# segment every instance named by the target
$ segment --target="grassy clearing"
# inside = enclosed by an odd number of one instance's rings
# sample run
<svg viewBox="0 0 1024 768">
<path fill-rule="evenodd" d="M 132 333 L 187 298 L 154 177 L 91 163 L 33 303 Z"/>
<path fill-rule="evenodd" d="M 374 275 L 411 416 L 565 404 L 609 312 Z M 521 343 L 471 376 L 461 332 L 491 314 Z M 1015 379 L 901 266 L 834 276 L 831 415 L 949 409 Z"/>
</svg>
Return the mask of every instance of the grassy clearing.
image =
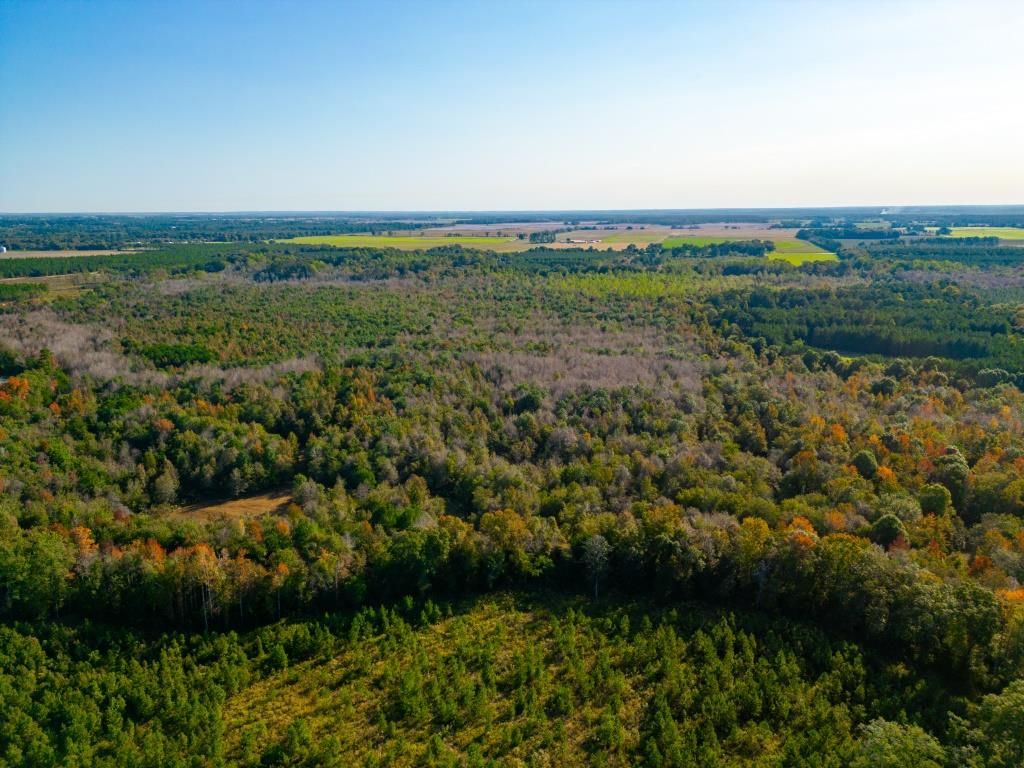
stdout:
<svg viewBox="0 0 1024 768">
<path fill-rule="evenodd" d="M 551 243 L 531 243 L 527 238 L 465 235 L 410 235 L 346 235 L 301 237 L 277 242 L 346 247 L 396 248 L 403 250 L 420 250 L 453 245 L 503 253 L 527 251 L 538 247 L 560 249 L 589 248 L 623 250 L 632 244 L 640 247 L 659 242 L 668 234 L 668 230 L 643 230 L 610 232 L 588 230 L 560 234 L 558 241 Z M 568 239 L 591 240 L 598 241 L 591 243 L 569 243 Z"/>
<path fill-rule="evenodd" d="M 684 235 L 670 237 L 664 240 L 662 244 L 664 248 L 670 249 L 687 245 L 698 247 L 734 242 L 742 242 L 750 240 L 754 238 L 734 237 L 723 237 L 692 235 Z"/>
<path fill-rule="evenodd" d="M 768 231 L 769 236 L 761 239 L 771 239 L 776 249 L 768 254 L 770 260 L 782 260 L 795 265 L 810 261 L 832 261 L 837 259 L 836 254 L 826 251 L 814 244 L 791 236 L 775 236 L 775 231 Z M 717 244 L 749 241 L 755 237 L 733 237 L 690 235 L 668 237 L 663 244 L 664 249 L 689 245 L 702 247 Z"/>
<path fill-rule="evenodd" d="M 291 499 L 290 492 L 283 490 L 278 490 L 243 498 L 211 503 L 193 505 L 176 510 L 168 515 L 172 519 L 204 522 L 217 519 L 236 519 L 257 517 L 261 515 L 284 511 Z"/>
<path fill-rule="evenodd" d="M 775 252 L 782 254 L 802 254 L 825 253 L 824 249 L 810 242 L 793 238 L 794 239 L 775 240 Z"/>
<path fill-rule="evenodd" d="M 839 257 L 834 253 L 819 250 L 817 251 L 795 252 L 776 251 L 770 253 L 766 256 L 770 260 L 778 260 L 785 261 L 794 265 L 799 265 L 806 262 L 829 261 L 836 261 Z"/>
<path fill-rule="evenodd" d="M 775 240 L 775 250 L 766 255 L 769 260 L 782 260 L 794 265 L 799 265 L 806 262 L 825 261 L 834 261 L 838 258 L 835 253 L 829 252 L 812 243 L 794 238 Z"/>
<path fill-rule="evenodd" d="M 537 245 L 512 237 L 500 237 L 463 235 L 453 236 L 404 236 L 372 235 L 330 235 L 301 237 L 280 241 L 299 244 L 355 248 L 394 248 L 402 250 L 420 250 L 457 245 L 464 247 L 503 252 L 526 250 Z"/>
<path fill-rule="evenodd" d="M 89 288 L 99 285 L 106 281 L 101 273 L 74 273 L 72 274 L 46 275 L 30 277 L 0 278 L 0 285 L 13 284 L 41 284 L 46 286 L 48 292 L 39 300 L 48 301 L 58 298 L 70 298 L 78 295 Z"/>
<path fill-rule="evenodd" d="M 631 245 L 641 248 L 657 243 L 668 249 L 687 245 L 698 247 L 756 240 L 769 240 L 775 243 L 777 252 L 785 254 L 815 254 L 824 252 L 815 245 L 795 239 L 795 229 L 772 229 L 761 226 L 741 226 L 707 225 L 699 228 L 682 230 L 659 227 L 638 228 L 633 230 L 617 229 L 577 230 L 559 233 L 557 242 L 539 246 L 558 249 L 587 248 L 622 250 Z M 498 252 L 517 252 L 530 250 L 540 245 L 517 237 L 424 234 L 420 235 L 336 235 L 300 237 L 277 242 L 344 247 L 392 248 L 404 250 L 418 250 L 455 245 Z M 569 243 L 572 239 L 594 241 L 590 243 Z"/>
<path fill-rule="evenodd" d="M 627 244 L 644 245 L 663 241 L 670 232 L 663 230 L 631 230 L 615 232 L 605 235 L 599 235 L 603 243 L 616 244 L 623 243 Z M 587 232 L 582 231 L 577 233 L 569 233 L 569 237 L 587 237 Z"/>
<path fill-rule="evenodd" d="M 950 237 L 957 238 L 982 237 L 996 237 L 1005 240 L 1024 240 L 1024 228 L 1008 227 L 971 226 L 969 227 L 959 227 L 951 228 L 951 232 Z"/>
</svg>

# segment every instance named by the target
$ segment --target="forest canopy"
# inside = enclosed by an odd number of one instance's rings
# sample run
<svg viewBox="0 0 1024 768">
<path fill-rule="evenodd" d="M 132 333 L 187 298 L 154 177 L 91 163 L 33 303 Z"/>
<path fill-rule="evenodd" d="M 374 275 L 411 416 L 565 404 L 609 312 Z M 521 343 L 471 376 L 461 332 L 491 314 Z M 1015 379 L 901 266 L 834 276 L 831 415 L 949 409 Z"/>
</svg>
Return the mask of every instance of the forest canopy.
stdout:
<svg viewBox="0 0 1024 768">
<path fill-rule="evenodd" d="M 124 247 L 131 236 L 152 246 L 136 252 L 0 260 L 0 760 L 4 765 L 644 765 L 1017 766 L 1024 760 L 1024 276 L 1018 245 L 913 234 L 852 239 L 859 213 L 791 212 L 811 238 L 835 240 L 839 259 L 794 265 L 769 258 L 775 245 L 761 239 L 620 248 L 535 243 L 519 254 L 451 246 L 422 250 L 317 246 L 271 241 L 300 232 L 345 232 L 338 222 L 190 219 L 4 219 L 30 243 Z M 972 223 L 1009 213 L 938 212 L 927 225 Z M 187 242 L 156 242 L 170 225 L 188 232 Z M 700 214 L 669 212 L 661 218 L 681 226 Z"/>
</svg>

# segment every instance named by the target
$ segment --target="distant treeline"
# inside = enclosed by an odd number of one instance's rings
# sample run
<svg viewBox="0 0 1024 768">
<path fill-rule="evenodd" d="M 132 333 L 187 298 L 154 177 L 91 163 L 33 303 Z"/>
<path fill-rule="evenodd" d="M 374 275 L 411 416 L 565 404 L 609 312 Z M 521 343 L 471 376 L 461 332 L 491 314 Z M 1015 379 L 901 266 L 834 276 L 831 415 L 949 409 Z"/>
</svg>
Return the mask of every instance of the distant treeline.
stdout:
<svg viewBox="0 0 1024 768">
<path fill-rule="evenodd" d="M 355 219 L 351 217 L 323 216 L 274 216 L 266 215 L 242 216 L 193 215 L 84 216 L 0 216 L 0 244 L 14 250 L 83 250 L 117 248 L 133 245 L 193 242 L 223 242 L 246 241 L 254 242 L 303 236 L 395 231 L 435 226 L 436 222 Z"/>
<path fill-rule="evenodd" d="M 245 252 L 235 248 L 218 245 L 207 244 L 203 245 L 180 245 L 157 250 L 86 256 L 52 257 L 35 257 L 0 260 L 0 278 L 35 277 L 103 271 L 130 273 L 143 273 L 158 269 L 165 269 L 173 272 L 199 269 L 208 272 L 223 271 L 229 259 Z"/>
<path fill-rule="evenodd" d="M 839 226 L 834 227 L 807 229 L 801 229 L 797 234 L 797 238 L 806 240 L 821 239 L 834 240 L 849 239 L 872 240 L 899 240 L 900 232 L 889 229 L 861 229 L 854 226 Z"/>
<path fill-rule="evenodd" d="M 733 209 L 506 212 L 481 213 L 473 212 L 306 213 L 202 214 L 54 214 L 12 215 L 0 216 L 0 244 L 16 250 L 83 250 L 185 242 L 255 242 L 301 236 L 394 231 L 457 224 L 488 226 L 508 222 L 549 223 L 556 227 L 586 223 L 590 225 L 640 224 L 678 227 L 712 223 L 772 223 L 782 221 L 791 226 L 828 227 L 851 227 L 858 222 L 883 220 L 900 227 L 985 225 L 996 226 L 1024 226 L 1024 206 L 974 206 L 970 207 L 911 207 L 890 211 L 880 207 L 769 209 Z M 852 237 L 864 239 L 872 237 L 863 230 L 854 230 Z"/>
<path fill-rule="evenodd" d="M 999 246 L 997 238 L 970 238 L 948 239 L 943 238 L 915 241 L 908 243 L 893 242 L 875 243 L 866 246 L 867 255 L 877 259 L 888 259 L 904 261 L 946 261 L 978 266 L 1018 265 L 1024 262 L 1024 248 L 1011 246 Z"/>
</svg>

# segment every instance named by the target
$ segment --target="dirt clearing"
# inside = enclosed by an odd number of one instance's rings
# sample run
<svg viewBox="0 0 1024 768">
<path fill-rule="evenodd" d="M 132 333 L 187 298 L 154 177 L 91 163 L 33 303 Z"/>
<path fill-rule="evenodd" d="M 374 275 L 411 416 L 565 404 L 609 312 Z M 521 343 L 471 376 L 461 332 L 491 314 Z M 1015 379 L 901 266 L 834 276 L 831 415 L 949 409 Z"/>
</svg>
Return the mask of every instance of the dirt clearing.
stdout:
<svg viewBox="0 0 1024 768">
<path fill-rule="evenodd" d="M 278 490 L 252 496 L 224 501 L 191 505 L 177 510 L 167 516 L 176 520 L 194 520 L 203 522 L 220 519 L 254 518 L 263 515 L 283 512 L 291 501 L 290 490 Z"/>
</svg>

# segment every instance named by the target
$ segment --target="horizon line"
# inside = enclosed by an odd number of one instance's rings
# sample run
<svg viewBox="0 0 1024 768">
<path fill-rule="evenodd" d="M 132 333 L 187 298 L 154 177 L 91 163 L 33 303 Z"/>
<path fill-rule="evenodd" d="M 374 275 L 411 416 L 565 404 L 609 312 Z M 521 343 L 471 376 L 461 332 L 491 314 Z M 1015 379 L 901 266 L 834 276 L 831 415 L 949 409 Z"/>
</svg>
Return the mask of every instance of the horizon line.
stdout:
<svg viewBox="0 0 1024 768">
<path fill-rule="evenodd" d="M 446 214 L 474 215 L 495 214 L 527 214 L 531 215 L 558 214 L 701 213 L 733 212 L 751 213 L 785 211 L 827 210 L 879 210 L 880 215 L 899 212 L 899 209 L 1003 209 L 1024 208 L 1024 203 L 914 203 L 908 204 L 834 205 L 761 206 L 726 206 L 675 208 L 644 207 L 640 208 L 524 208 L 462 209 L 458 208 L 416 209 L 270 209 L 202 210 L 79 211 L 65 210 L 41 211 L 0 211 L 0 217 L 31 216 L 184 216 L 301 215 L 362 216 L 407 215 L 426 216 Z"/>
</svg>

